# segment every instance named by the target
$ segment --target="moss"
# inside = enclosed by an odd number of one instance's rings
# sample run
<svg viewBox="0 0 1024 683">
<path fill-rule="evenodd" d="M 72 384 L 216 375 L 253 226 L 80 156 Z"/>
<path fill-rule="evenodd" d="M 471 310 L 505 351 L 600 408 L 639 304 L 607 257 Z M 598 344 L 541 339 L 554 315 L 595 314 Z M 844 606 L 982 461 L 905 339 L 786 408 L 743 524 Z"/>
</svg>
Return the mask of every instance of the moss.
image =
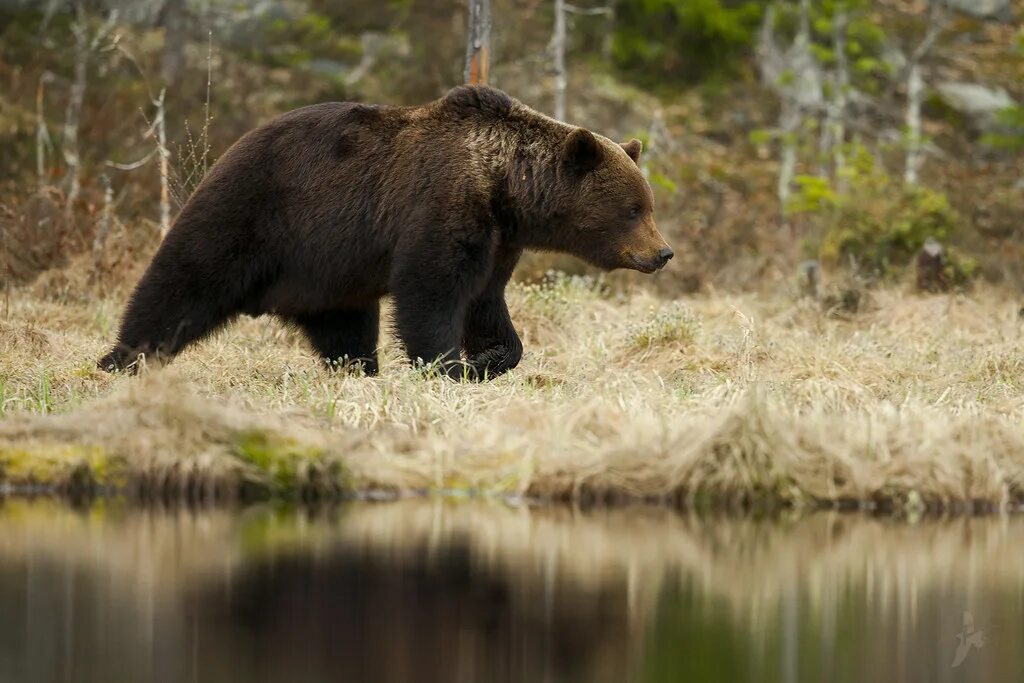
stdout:
<svg viewBox="0 0 1024 683">
<path fill-rule="evenodd" d="M 293 498 L 310 494 L 317 495 L 325 488 L 346 490 L 351 487 L 347 470 L 335 462 L 327 463 L 323 449 L 258 431 L 249 431 L 242 434 L 231 450 L 236 456 L 256 469 L 258 475 L 269 486 L 269 494 L 286 498 Z"/>
<path fill-rule="evenodd" d="M 124 483 L 124 468 L 98 446 L 75 444 L 40 444 L 18 447 L 0 446 L 0 481 L 17 484 L 30 482 L 50 486 L 61 486 L 78 473 L 88 472 L 91 480 L 100 486 L 119 487 Z"/>
</svg>

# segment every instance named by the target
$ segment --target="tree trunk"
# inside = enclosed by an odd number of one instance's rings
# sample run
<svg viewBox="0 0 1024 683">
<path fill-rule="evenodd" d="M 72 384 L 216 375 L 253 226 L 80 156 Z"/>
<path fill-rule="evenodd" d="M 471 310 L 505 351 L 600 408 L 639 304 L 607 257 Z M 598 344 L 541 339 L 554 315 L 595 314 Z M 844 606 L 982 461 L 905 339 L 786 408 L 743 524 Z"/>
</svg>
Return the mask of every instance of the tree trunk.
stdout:
<svg viewBox="0 0 1024 683">
<path fill-rule="evenodd" d="M 490 0 L 470 0 L 469 7 L 469 19 L 467 35 L 466 60 L 464 79 L 467 84 L 485 84 L 489 83 L 490 35 L 491 23 Z"/>
</svg>

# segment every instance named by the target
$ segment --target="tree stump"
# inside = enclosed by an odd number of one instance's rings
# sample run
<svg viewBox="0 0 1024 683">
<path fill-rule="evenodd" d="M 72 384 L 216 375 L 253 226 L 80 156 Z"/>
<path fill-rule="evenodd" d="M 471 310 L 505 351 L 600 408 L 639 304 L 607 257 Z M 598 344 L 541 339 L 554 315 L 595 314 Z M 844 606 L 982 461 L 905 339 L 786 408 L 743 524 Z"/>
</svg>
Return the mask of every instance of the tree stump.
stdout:
<svg viewBox="0 0 1024 683">
<path fill-rule="evenodd" d="M 947 261 L 943 245 L 930 236 L 926 241 L 917 255 L 916 262 L 916 283 L 918 291 L 935 293 L 948 291 L 950 283 L 947 271 Z"/>
</svg>

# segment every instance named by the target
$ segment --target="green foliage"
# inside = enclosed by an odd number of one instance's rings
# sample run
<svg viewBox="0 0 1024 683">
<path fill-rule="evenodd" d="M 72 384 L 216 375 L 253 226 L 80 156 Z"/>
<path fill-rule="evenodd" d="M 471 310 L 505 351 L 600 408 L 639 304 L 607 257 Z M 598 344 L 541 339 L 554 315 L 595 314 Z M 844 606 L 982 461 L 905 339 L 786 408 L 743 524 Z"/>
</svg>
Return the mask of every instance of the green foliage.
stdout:
<svg viewBox="0 0 1024 683">
<path fill-rule="evenodd" d="M 328 16 L 309 11 L 294 21 L 281 18 L 270 20 L 265 27 L 264 45 L 254 46 L 249 55 L 253 61 L 263 62 L 271 65 L 293 67 L 306 65 L 316 58 L 332 59 L 351 62 L 357 60 L 361 53 L 361 47 L 358 40 L 344 35 Z"/>
<path fill-rule="evenodd" d="M 792 214 L 804 214 L 811 218 L 814 236 L 805 243 L 812 255 L 832 264 L 853 264 L 862 275 L 881 278 L 893 275 L 897 269 L 908 264 L 930 236 L 945 244 L 959 231 L 961 219 L 944 194 L 928 188 L 906 186 L 876 166 L 872 156 L 864 148 L 854 148 L 851 166 L 843 172 L 840 186 L 820 177 L 802 176 L 796 180 L 800 190 L 795 193 L 788 208 Z M 963 277 L 969 277 L 974 269 L 968 264 L 960 264 Z"/>
<path fill-rule="evenodd" d="M 669 177 L 663 173 L 654 171 L 656 172 L 651 172 L 649 179 L 652 185 L 673 194 L 678 191 L 678 184 Z"/>
<path fill-rule="evenodd" d="M 741 59 L 751 51 L 765 3 L 750 1 L 734 2 L 716 0 L 620 0 L 616 7 L 616 21 L 613 42 L 613 55 L 617 65 L 644 82 L 660 84 L 670 81 L 689 83 L 736 71 Z"/>
<path fill-rule="evenodd" d="M 1001 111 L 998 117 L 999 131 L 990 133 L 983 137 L 983 143 L 989 146 L 1001 149 L 1017 150 L 1024 149 L 1024 106 L 1018 105 Z"/>
</svg>

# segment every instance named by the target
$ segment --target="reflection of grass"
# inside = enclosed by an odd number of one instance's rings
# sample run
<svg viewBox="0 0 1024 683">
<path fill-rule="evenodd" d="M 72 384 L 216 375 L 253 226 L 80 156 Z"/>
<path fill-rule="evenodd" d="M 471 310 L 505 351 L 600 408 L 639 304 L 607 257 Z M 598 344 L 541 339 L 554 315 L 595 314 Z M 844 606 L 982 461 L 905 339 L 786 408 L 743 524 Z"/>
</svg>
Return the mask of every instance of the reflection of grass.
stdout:
<svg viewBox="0 0 1024 683">
<path fill-rule="evenodd" d="M 961 609 L 970 608 L 992 640 L 978 660 L 999 668 L 992 680 L 1017 680 L 1004 669 L 1017 664 L 1024 625 L 1020 618 L 1020 585 L 1024 570 L 1024 520 L 1016 517 L 937 519 L 908 524 L 868 516 L 824 513 L 768 519 L 683 516 L 668 510 L 641 506 L 583 511 L 567 506 L 513 507 L 493 502 L 456 502 L 442 499 L 313 507 L 264 504 L 241 509 L 128 507 L 106 499 L 82 511 L 49 500 L 9 500 L 0 506 L 0 568 L 7 568 L 7 587 L 46 579 L 48 566 L 65 569 L 54 578 L 96 576 L 106 601 L 117 595 L 103 614 L 149 625 L 154 603 L 169 622 L 183 624 L 182 634 L 195 623 L 197 601 L 241 596 L 246 605 L 275 614 L 273 602 L 286 592 L 248 591 L 246 578 L 269 568 L 283 573 L 273 589 L 305 590 L 307 577 L 327 575 L 338 589 L 361 588 L 360 574 L 332 569 L 357 567 L 392 579 L 390 592 L 375 594 L 376 605 L 417 616 L 434 614 L 416 600 L 394 603 L 396 595 L 407 597 L 424 575 L 409 570 L 425 567 L 430 577 L 453 570 L 467 592 L 484 586 L 502 599 L 487 604 L 495 620 L 510 612 L 527 617 L 528 628 L 541 632 L 557 612 L 582 605 L 617 624 L 622 640 L 593 642 L 585 621 L 574 621 L 574 642 L 606 667 L 622 656 L 637 657 L 643 676 L 620 676 L 614 680 L 739 680 L 756 670 L 756 680 L 772 680 L 787 638 L 799 656 L 801 680 L 887 680 L 895 641 L 943 661 L 943 671 L 952 659 Z M 21 592 L 40 606 L 90 595 L 90 582 L 77 579 L 66 584 L 72 593 Z M 804 675 L 851 655 L 840 676 Z M 294 557 L 305 570 L 287 580 L 286 570 Z M 750 662 L 734 653 L 753 651 L 766 658 Z M 335 601 L 329 609 L 349 609 L 348 603 Z M 404 581 L 393 582 L 397 568 Z M 25 626 L 15 619 L 11 631 Z"/>
<path fill-rule="evenodd" d="M 356 503 L 316 509 L 264 504 L 239 511 L 133 508 L 103 500 L 83 511 L 46 500 L 30 502 L 9 499 L 0 509 L 0 557 L 54 556 L 70 563 L 87 562 L 137 583 L 158 582 L 157 590 L 172 590 L 204 576 L 217 576 L 251 561 L 284 553 L 308 553 L 321 557 L 340 546 L 399 565 L 450 543 L 466 544 L 472 565 L 517 581 L 542 581 L 549 568 L 557 569 L 558 585 L 599 593 L 603 587 L 629 581 L 634 592 L 631 610 L 650 615 L 667 580 L 684 577 L 704 594 L 723 601 L 736 615 L 771 614 L 793 586 L 809 586 L 816 604 L 843 598 L 842 587 L 865 586 L 884 605 L 928 592 L 952 596 L 972 587 L 1017 593 L 1024 570 L 1024 521 L 1017 519 L 966 518 L 901 524 L 867 516 L 824 513 L 772 520 L 684 516 L 665 510 L 638 507 L 584 512 L 566 507 L 512 507 L 496 503 L 417 499 L 393 503 Z"/>
<path fill-rule="evenodd" d="M 115 481 L 157 492 L 206 498 L 243 490 L 261 495 L 330 496 L 348 489 L 456 489 L 469 494 L 530 494 L 596 502 L 635 497 L 708 507 L 774 507 L 846 501 L 918 510 L 975 501 L 991 507 L 1024 497 L 1023 361 L 1019 353 L 1015 301 L 984 289 L 972 297 L 909 297 L 890 289 L 872 293 L 872 309 L 838 321 L 812 306 L 783 297 L 708 297 L 681 303 L 661 302 L 645 294 L 615 295 L 594 281 L 553 276 L 544 285 L 511 287 L 510 309 L 528 350 L 520 369 L 485 385 L 461 385 L 416 373 L 403 364 L 397 346 L 385 336 L 381 377 L 367 378 L 322 368 L 294 332 L 267 319 L 244 320 L 190 350 L 167 369 L 146 371 L 141 378 L 108 375 L 90 369 L 110 339 L 100 338 L 95 306 L 14 295 L 9 319 L 0 324 L 0 468 L 8 482 L 63 482 L 87 469 L 93 482 Z M 98 309 L 117 310 L 117 303 L 107 300 Z"/>
</svg>

